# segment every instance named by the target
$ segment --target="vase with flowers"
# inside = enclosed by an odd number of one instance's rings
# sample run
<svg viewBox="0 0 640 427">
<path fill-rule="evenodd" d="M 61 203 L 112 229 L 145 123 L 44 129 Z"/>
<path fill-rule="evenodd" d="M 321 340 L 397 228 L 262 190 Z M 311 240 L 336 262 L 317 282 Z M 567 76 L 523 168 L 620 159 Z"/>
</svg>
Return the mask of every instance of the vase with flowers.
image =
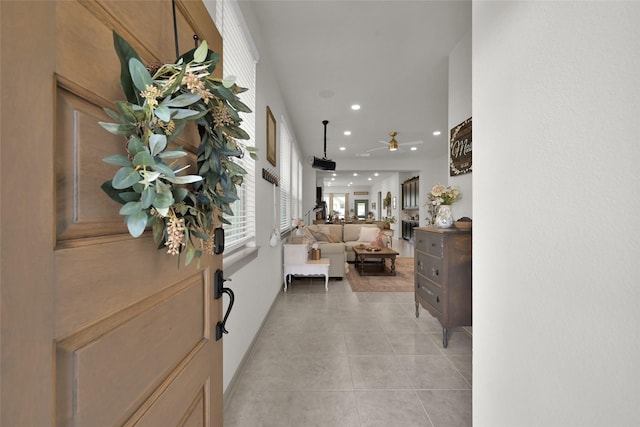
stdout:
<svg viewBox="0 0 640 427">
<path fill-rule="evenodd" d="M 292 227 L 296 230 L 294 231 L 296 236 L 302 236 L 303 234 L 303 230 L 304 223 L 301 218 L 294 218 L 292 222 Z"/>
<path fill-rule="evenodd" d="M 459 190 L 454 187 L 438 184 L 431 188 L 431 191 L 428 196 L 429 200 L 428 200 L 430 220 L 430 224 L 440 228 L 448 228 L 452 226 L 453 222 L 453 216 L 451 210 L 451 206 L 460 195 Z"/>
</svg>

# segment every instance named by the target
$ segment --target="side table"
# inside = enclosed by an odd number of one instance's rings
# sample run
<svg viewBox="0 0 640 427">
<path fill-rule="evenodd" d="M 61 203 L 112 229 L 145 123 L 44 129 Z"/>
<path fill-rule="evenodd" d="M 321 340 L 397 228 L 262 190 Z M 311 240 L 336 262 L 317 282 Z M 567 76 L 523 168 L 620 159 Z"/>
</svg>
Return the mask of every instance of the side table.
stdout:
<svg viewBox="0 0 640 427">
<path fill-rule="evenodd" d="M 328 291 L 328 285 L 330 261 L 328 258 L 322 258 L 318 260 L 308 260 L 303 264 L 284 264 L 284 292 L 287 291 L 288 284 L 291 280 L 289 275 L 314 276 L 325 276 L 325 291 Z"/>
</svg>

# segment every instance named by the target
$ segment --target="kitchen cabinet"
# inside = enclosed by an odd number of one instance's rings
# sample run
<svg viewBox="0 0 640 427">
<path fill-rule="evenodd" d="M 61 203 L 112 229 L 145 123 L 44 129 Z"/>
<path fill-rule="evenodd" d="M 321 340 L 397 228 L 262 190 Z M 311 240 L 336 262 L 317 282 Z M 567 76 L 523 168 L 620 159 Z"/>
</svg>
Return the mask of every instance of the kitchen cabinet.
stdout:
<svg viewBox="0 0 640 427">
<path fill-rule="evenodd" d="M 402 185 L 402 205 L 403 209 L 418 209 L 419 205 L 419 177 L 414 177 L 409 180 L 405 181 Z"/>
<path fill-rule="evenodd" d="M 419 221 L 407 220 L 403 220 L 402 223 L 402 238 L 405 240 L 412 241 L 414 238 L 413 229 L 419 226 Z"/>
</svg>

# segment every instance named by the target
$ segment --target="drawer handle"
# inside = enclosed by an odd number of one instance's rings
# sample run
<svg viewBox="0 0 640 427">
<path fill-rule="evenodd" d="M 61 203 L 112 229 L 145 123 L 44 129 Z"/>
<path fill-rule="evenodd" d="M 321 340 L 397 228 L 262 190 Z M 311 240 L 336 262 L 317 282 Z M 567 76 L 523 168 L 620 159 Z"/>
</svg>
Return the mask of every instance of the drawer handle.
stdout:
<svg viewBox="0 0 640 427">
<path fill-rule="evenodd" d="M 428 295 L 433 296 L 434 294 L 434 292 L 427 288 L 424 288 Z"/>
<path fill-rule="evenodd" d="M 420 271 L 423 271 L 423 266 L 424 266 L 423 262 L 419 261 L 418 260 L 418 264 L 417 262 Z"/>
<path fill-rule="evenodd" d="M 433 267 L 432 268 L 432 276 L 439 276 L 439 270 L 437 268 Z"/>
</svg>

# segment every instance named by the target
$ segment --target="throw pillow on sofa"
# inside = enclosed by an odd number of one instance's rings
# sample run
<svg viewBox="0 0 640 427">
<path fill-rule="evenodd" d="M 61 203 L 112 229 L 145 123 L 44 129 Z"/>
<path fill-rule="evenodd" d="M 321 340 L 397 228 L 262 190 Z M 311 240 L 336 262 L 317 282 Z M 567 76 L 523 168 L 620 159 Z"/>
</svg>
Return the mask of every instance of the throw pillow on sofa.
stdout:
<svg viewBox="0 0 640 427">
<path fill-rule="evenodd" d="M 332 233 L 330 227 L 321 225 L 318 228 L 320 232 L 322 232 L 328 235 L 331 240 L 332 243 L 338 243 L 342 241 L 340 236 L 338 236 Z"/>
<path fill-rule="evenodd" d="M 377 237 L 379 230 L 377 227 L 361 227 L 359 236 L 358 241 L 361 242 L 365 242 L 369 243 L 374 241 Z"/>
<path fill-rule="evenodd" d="M 339 242 L 333 235 L 320 231 L 316 231 L 310 230 L 312 234 L 316 241 L 321 242 L 335 243 Z"/>
<path fill-rule="evenodd" d="M 303 238 L 308 241 L 312 244 L 316 242 L 317 241 L 313 235 L 311 230 L 307 227 L 304 227 L 302 228 L 303 232 Z"/>
</svg>

